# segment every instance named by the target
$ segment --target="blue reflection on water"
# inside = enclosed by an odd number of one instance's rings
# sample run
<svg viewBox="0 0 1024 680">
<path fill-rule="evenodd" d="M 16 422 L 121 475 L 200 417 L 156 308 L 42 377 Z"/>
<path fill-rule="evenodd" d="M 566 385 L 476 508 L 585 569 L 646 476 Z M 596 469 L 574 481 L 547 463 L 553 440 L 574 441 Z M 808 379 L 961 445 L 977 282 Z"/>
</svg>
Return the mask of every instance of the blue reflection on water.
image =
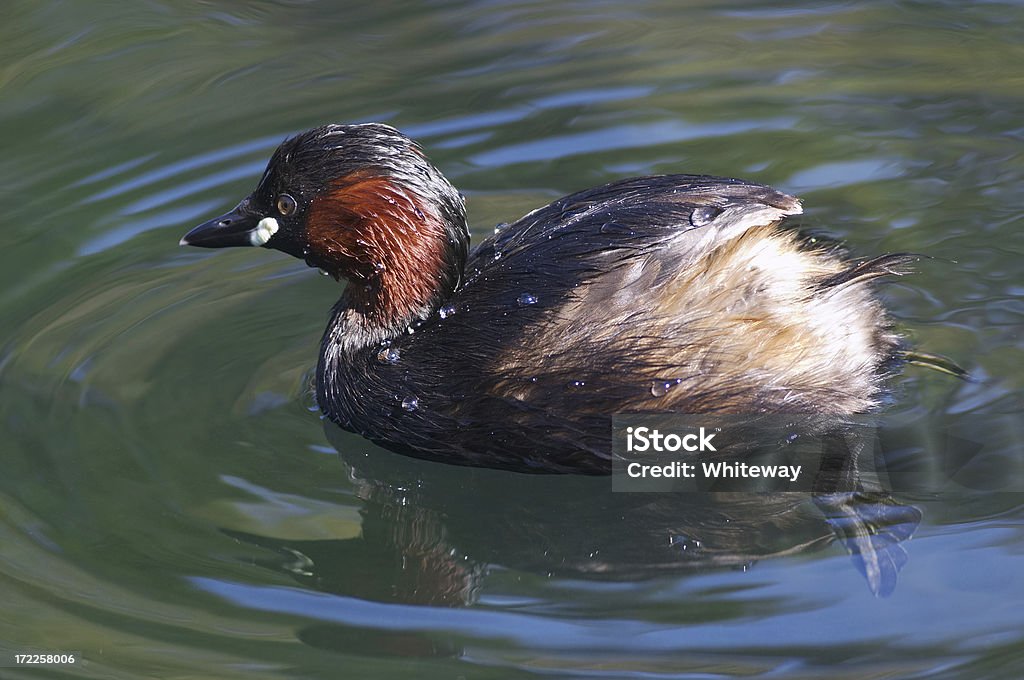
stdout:
<svg viewBox="0 0 1024 680">
<path fill-rule="evenodd" d="M 470 162 L 482 166 L 502 166 L 515 163 L 548 160 L 593 152 L 596 148 L 603 152 L 626 148 L 640 148 L 701 138 L 724 136 L 757 130 L 781 130 L 791 128 L 797 119 L 790 117 L 780 117 L 769 119 L 759 119 L 705 123 L 688 123 L 677 120 L 669 120 L 607 127 L 597 130 L 553 136 L 500 147 L 470 156 Z"/>
</svg>

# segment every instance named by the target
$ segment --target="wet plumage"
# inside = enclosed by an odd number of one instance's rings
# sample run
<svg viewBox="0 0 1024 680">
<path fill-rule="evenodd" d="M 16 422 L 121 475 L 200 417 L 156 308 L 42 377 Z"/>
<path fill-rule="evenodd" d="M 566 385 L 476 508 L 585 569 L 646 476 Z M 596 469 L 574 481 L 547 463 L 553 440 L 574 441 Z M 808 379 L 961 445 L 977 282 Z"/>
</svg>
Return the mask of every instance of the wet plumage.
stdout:
<svg viewBox="0 0 1024 680">
<path fill-rule="evenodd" d="M 334 422 L 397 452 L 449 462 L 539 472 L 606 472 L 609 468 L 611 414 L 626 412 L 737 413 L 796 412 L 840 416 L 874 410 L 884 396 L 884 381 L 898 364 L 900 341 L 872 290 L 872 280 L 896 271 L 910 258 L 900 254 L 849 261 L 833 246 L 812 243 L 779 223 L 801 211 L 799 200 L 768 187 L 733 179 L 688 175 L 668 175 L 627 179 L 566 196 L 508 225 L 467 254 L 468 232 L 461 198 L 412 141 L 385 125 L 321 127 L 288 140 L 274 156 L 256 192 L 231 213 L 194 230 L 182 242 L 198 245 L 218 232 L 217 245 L 246 245 L 225 242 L 224 228 L 238 231 L 273 215 L 275 233 L 265 245 L 291 253 L 349 282 L 324 334 L 317 374 L 318 404 Z M 276 212 L 282 193 L 295 198 L 294 214 Z"/>
</svg>

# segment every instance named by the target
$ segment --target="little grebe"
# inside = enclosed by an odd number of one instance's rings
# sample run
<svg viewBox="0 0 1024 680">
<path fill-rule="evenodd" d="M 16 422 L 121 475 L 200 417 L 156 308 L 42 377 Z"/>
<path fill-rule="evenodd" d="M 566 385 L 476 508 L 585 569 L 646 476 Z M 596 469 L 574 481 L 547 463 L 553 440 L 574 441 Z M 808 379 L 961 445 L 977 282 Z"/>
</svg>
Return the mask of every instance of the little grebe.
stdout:
<svg viewBox="0 0 1024 680">
<path fill-rule="evenodd" d="M 411 139 L 387 125 L 326 125 L 287 139 L 274 153 L 255 191 L 229 212 L 189 231 L 180 244 L 206 247 L 261 246 L 286 252 L 347 283 L 323 338 L 316 377 L 318 405 L 332 421 L 391 450 L 421 458 L 530 472 L 608 472 L 611 453 L 610 415 L 623 412 L 856 414 L 876 409 L 884 395 L 883 382 L 901 362 L 900 340 L 869 284 L 912 258 L 902 253 L 855 261 L 778 225 L 785 217 L 802 212 L 798 199 L 768 187 L 735 179 L 690 175 L 651 176 L 621 180 L 566 196 L 500 229 L 471 252 L 463 198 Z"/>
</svg>

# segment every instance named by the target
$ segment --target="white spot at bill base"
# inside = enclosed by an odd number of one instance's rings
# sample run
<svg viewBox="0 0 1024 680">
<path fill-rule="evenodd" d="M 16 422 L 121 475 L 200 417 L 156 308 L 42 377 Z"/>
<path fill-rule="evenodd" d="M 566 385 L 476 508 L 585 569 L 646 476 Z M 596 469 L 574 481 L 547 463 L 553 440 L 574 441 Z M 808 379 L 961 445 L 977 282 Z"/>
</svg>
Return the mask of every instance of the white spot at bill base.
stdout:
<svg viewBox="0 0 1024 680">
<path fill-rule="evenodd" d="M 265 217 L 259 221 L 255 230 L 251 231 L 249 236 L 250 242 L 253 246 L 262 246 L 266 244 L 279 229 L 279 225 L 276 219 L 272 217 Z"/>
</svg>

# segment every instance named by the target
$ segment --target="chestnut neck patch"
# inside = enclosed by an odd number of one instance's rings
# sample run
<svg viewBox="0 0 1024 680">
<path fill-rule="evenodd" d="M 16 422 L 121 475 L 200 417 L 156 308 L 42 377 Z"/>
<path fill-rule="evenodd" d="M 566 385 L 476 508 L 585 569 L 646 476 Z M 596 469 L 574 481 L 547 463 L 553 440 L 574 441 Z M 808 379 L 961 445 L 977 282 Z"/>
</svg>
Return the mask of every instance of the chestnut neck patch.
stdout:
<svg viewBox="0 0 1024 680">
<path fill-rule="evenodd" d="M 312 201 L 306 222 L 307 260 L 335 277 L 350 280 L 342 301 L 350 313 L 350 321 L 360 326 L 358 334 L 370 341 L 378 341 L 403 330 L 416 320 L 429 314 L 450 294 L 462 272 L 449 270 L 462 266 L 460 260 L 451 256 L 452 245 L 448 226 L 430 201 L 404 188 L 389 177 L 356 172 L 342 178 Z"/>
</svg>

